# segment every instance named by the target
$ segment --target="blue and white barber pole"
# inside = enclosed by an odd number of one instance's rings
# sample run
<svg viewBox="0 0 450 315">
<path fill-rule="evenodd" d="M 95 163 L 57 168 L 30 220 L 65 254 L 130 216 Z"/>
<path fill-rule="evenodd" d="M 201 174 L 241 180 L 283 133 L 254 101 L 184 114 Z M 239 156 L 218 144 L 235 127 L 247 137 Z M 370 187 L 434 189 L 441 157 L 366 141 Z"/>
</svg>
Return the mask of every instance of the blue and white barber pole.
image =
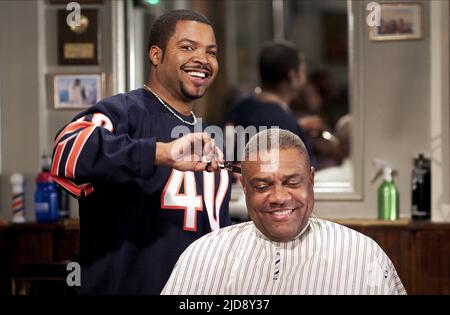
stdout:
<svg viewBox="0 0 450 315">
<path fill-rule="evenodd" d="M 25 183 L 24 176 L 20 173 L 15 173 L 11 175 L 10 179 L 12 195 L 12 206 L 13 212 L 12 223 L 22 223 L 26 222 L 25 211 Z"/>
</svg>

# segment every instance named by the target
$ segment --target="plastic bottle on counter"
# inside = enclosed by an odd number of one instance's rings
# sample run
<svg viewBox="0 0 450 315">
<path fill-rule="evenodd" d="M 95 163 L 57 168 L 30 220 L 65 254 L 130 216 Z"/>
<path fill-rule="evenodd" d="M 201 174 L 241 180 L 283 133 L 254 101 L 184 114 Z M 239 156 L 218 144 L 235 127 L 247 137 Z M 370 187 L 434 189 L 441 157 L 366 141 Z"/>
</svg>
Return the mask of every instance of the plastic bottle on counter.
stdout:
<svg viewBox="0 0 450 315">
<path fill-rule="evenodd" d="M 57 222 L 59 213 L 58 197 L 56 184 L 49 171 L 50 169 L 50 160 L 45 154 L 42 158 L 42 171 L 38 175 L 36 179 L 35 206 L 35 211 L 36 221 L 39 223 L 48 223 Z"/>
</svg>

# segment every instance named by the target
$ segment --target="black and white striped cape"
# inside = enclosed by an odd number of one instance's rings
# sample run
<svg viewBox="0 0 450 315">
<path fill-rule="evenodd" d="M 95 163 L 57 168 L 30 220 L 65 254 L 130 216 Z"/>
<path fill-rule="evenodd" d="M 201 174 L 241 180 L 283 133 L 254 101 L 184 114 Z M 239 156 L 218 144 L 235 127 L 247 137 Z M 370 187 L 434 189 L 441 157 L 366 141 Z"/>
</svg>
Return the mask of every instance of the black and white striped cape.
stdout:
<svg viewBox="0 0 450 315">
<path fill-rule="evenodd" d="M 240 295 L 244 294 L 269 295 L 281 294 L 285 295 L 312 294 L 407 294 L 391 261 L 375 241 L 360 233 L 335 223 L 316 218 L 310 218 L 308 224 L 295 240 L 287 242 L 275 242 L 270 240 L 261 233 L 252 222 L 243 223 L 221 229 L 208 234 L 191 244 L 181 256 L 161 294 Z"/>
</svg>

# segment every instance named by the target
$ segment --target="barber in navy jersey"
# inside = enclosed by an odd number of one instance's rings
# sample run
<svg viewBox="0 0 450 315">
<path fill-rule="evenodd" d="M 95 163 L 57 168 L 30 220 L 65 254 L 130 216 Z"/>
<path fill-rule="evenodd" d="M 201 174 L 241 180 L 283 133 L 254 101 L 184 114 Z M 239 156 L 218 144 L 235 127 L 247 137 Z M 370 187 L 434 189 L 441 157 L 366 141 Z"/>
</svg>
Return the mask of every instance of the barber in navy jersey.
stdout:
<svg viewBox="0 0 450 315">
<path fill-rule="evenodd" d="M 192 111 L 195 100 L 203 96 L 216 77 L 218 71 L 217 48 L 214 32 L 210 22 L 203 15 L 187 10 L 175 10 L 161 16 L 153 23 L 147 48 L 151 67 L 150 79 L 144 87 L 108 98 L 76 116 L 56 137 L 51 171 L 58 184 L 79 199 L 80 217 L 80 228 L 81 292 L 87 294 L 159 294 L 167 280 L 179 256 L 189 244 L 207 233 L 230 224 L 228 209 L 230 193 L 230 183 L 227 171 L 219 169 L 218 163 L 222 156 L 207 133 L 192 133 L 199 123 Z M 178 139 L 172 139 L 172 129 L 181 126 L 187 127 L 192 132 Z M 198 146 L 203 149 L 201 154 L 194 155 L 189 148 Z M 210 167 L 203 161 L 212 160 Z"/>
</svg>

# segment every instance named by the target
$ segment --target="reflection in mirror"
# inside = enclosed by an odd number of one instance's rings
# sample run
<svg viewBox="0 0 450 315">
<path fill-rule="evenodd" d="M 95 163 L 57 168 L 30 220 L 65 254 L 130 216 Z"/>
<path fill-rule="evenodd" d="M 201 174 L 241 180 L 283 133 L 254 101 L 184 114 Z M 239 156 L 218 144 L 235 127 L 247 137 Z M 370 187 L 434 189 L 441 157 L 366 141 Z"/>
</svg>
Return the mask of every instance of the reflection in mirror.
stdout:
<svg viewBox="0 0 450 315">
<path fill-rule="evenodd" d="M 302 53 L 306 72 L 308 79 L 290 105 L 291 114 L 296 118 L 302 129 L 310 140 L 316 175 L 315 189 L 319 197 L 325 199 L 332 193 L 340 195 L 339 199 L 345 197 L 355 197 L 352 136 L 352 118 L 349 93 L 350 62 L 349 53 L 350 42 L 348 5 L 346 1 L 323 1 L 286 0 L 284 1 L 251 1 L 227 1 L 227 25 L 233 25 L 227 36 L 228 41 L 226 46 L 228 83 L 229 90 L 238 95 L 252 93 L 259 84 L 257 69 L 257 55 L 264 43 L 274 38 L 283 38 L 292 42 Z M 279 22 L 282 21 L 284 29 L 280 32 Z M 272 19 L 272 24 L 265 22 Z M 283 10 L 279 10 L 281 4 Z"/>
<path fill-rule="evenodd" d="M 349 89 L 358 85 L 356 77 L 352 76 L 352 52 L 351 41 L 353 37 L 351 2 L 328 0 L 229 0 L 221 2 L 198 0 L 161 1 L 156 5 L 150 5 L 148 1 L 128 1 L 126 9 L 127 31 L 127 38 L 128 89 L 140 88 L 148 78 L 149 68 L 146 50 L 147 34 L 154 19 L 162 13 L 172 9 L 194 9 L 206 15 L 213 23 L 219 48 L 220 71 L 216 81 L 205 97 L 200 100 L 195 109 L 196 113 L 209 123 L 222 124 L 226 113 L 244 96 L 257 92 L 260 85 L 257 62 L 260 49 L 270 40 L 283 38 L 294 43 L 301 53 L 301 58 L 304 62 L 302 69 L 308 78 L 289 105 L 290 115 L 295 118 L 312 143 L 312 153 L 316 170 L 316 178 L 315 190 L 317 199 L 351 199 L 360 198 L 361 187 L 358 173 L 360 162 L 356 158 L 360 153 L 355 154 L 354 129 L 355 105 L 353 101 L 355 92 Z"/>
<path fill-rule="evenodd" d="M 310 139 L 316 168 L 315 189 L 322 192 L 335 190 L 351 192 L 353 185 L 353 170 L 350 156 L 351 140 L 350 124 L 351 120 L 349 101 L 349 54 L 347 2 L 343 1 L 285 1 L 286 38 L 293 41 L 305 56 L 306 71 L 308 79 L 290 105 L 292 111 L 304 131 Z"/>
</svg>

